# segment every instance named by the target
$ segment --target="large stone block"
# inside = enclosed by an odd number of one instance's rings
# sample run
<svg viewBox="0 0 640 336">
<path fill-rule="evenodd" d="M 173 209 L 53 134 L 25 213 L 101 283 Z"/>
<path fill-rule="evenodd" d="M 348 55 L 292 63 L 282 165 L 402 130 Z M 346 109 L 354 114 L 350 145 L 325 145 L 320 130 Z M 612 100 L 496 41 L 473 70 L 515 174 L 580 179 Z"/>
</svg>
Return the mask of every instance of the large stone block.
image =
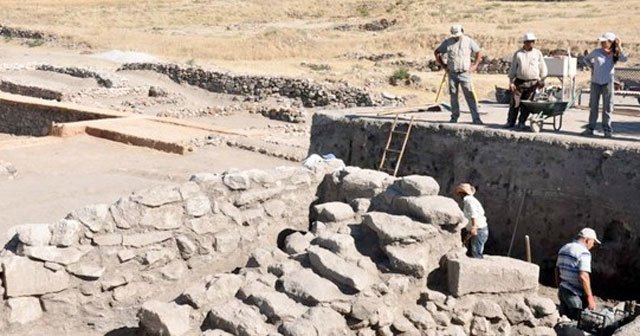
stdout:
<svg viewBox="0 0 640 336">
<path fill-rule="evenodd" d="M 273 331 L 265 321 L 265 317 L 251 307 L 244 304 L 236 299 L 232 299 L 212 308 L 208 314 L 203 326 L 206 329 L 221 329 L 234 335 L 243 336 L 267 336 Z"/>
<path fill-rule="evenodd" d="M 410 244 L 425 241 L 436 236 L 439 233 L 435 227 L 411 220 L 409 217 L 391 215 L 380 212 L 371 212 L 363 215 L 363 223 L 377 234 L 381 242 L 386 245 L 391 243 Z"/>
<path fill-rule="evenodd" d="M 328 335 L 335 336 L 350 335 L 351 333 L 343 316 L 331 309 L 326 307 L 311 307 L 303 316 L 292 322 L 288 322 L 283 324 L 279 331 L 286 336 Z"/>
<path fill-rule="evenodd" d="M 174 185 L 165 185 L 161 186 L 157 186 L 147 189 L 138 191 L 133 193 L 130 198 L 135 202 L 150 207 L 158 207 L 167 204 L 181 201 L 182 197 L 178 187 Z"/>
<path fill-rule="evenodd" d="M 448 283 L 449 292 L 453 295 L 457 297 L 473 293 L 507 293 L 537 290 L 538 286 L 539 270 L 539 266 L 519 260 L 500 256 L 486 256 L 482 259 L 476 259 L 462 256 L 457 258 L 452 258 L 447 261 Z"/>
<path fill-rule="evenodd" d="M 22 225 L 15 226 L 9 229 L 9 234 L 10 236 L 15 234 L 20 242 L 27 245 L 34 246 L 42 246 L 47 245 L 50 243 L 52 236 L 51 230 L 49 224 L 24 224 Z"/>
<path fill-rule="evenodd" d="M 42 316 L 42 310 L 39 298 L 31 297 L 22 297 L 18 298 L 11 298 L 7 300 L 7 304 L 10 309 L 9 323 L 14 323 L 25 324 L 34 321 L 38 319 Z"/>
<path fill-rule="evenodd" d="M 60 248 L 53 246 L 25 246 L 23 249 L 23 254 L 33 259 L 57 263 L 63 265 L 68 265 L 77 262 L 79 259 L 94 248 L 86 245 L 82 245 L 77 247 Z"/>
<path fill-rule="evenodd" d="M 281 282 L 283 291 L 293 299 L 305 305 L 316 305 L 320 303 L 330 303 L 334 301 L 339 301 L 345 299 L 345 297 L 335 284 L 321 277 L 310 270 L 306 269 L 300 269 L 284 275 L 280 280 Z"/>
<path fill-rule="evenodd" d="M 152 227 L 158 230 L 171 230 L 179 228 L 182 226 L 183 214 L 183 207 L 176 205 L 167 205 L 161 207 L 148 209 L 144 214 L 140 222 L 140 226 Z"/>
<path fill-rule="evenodd" d="M 407 214 L 423 222 L 443 227 L 456 227 L 465 221 L 463 212 L 454 199 L 441 196 L 421 196 L 419 197 L 399 197 L 394 200 L 393 205 L 393 210 L 398 213 Z"/>
<path fill-rule="evenodd" d="M 413 175 L 408 175 L 410 176 L 405 176 L 396 181 L 393 186 L 395 188 L 404 196 L 429 196 L 438 195 L 440 188 L 438 182 L 433 178 L 429 176 Z"/>
<path fill-rule="evenodd" d="M 54 224 L 50 225 L 50 229 L 52 233 L 52 237 L 49 245 L 58 246 L 70 246 L 78 243 L 79 239 L 82 229 L 81 223 L 75 220 L 70 220 L 64 219 Z"/>
<path fill-rule="evenodd" d="M 107 217 L 109 213 L 109 206 L 105 204 L 94 204 L 86 207 L 75 210 L 68 215 L 66 219 L 74 219 L 80 222 L 93 232 L 99 232 L 104 226 L 107 220 Z"/>
<path fill-rule="evenodd" d="M 308 254 L 311 265 L 314 270 L 321 275 L 339 284 L 344 285 L 357 290 L 362 291 L 368 288 L 374 284 L 379 280 L 375 274 L 369 273 L 355 264 L 347 261 L 330 251 L 317 246 L 313 246 L 308 249 Z"/>
<path fill-rule="evenodd" d="M 366 169 L 361 169 L 352 167 L 348 167 L 344 170 L 348 174 L 342 178 L 341 188 L 341 192 L 343 195 L 343 200 L 349 202 L 354 199 L 359 198 L 371 198 L 382 192 L 395 181 L 395 178 L 383 172 Z"/>
<path fill-rule="evenodd" d="M 143 328 L 146 334 L 157 336 L 179 336 L 184 334 L 190 329 L 189 322 L 190 307 L 186 306 L 179 306 L 174 303 L 166 303 L 153 300 L 144 303 L 138 313 L 140 324 Z"/>
<path fill-rule="evenodd" d="M 61 271 L 54 272 L 44 267 L 43 263 L 32 261 L 25 257 L 10 257 L 3 260 L 3 266 L 4 284 L 6 291 L 7 297 L 31 296 L 61 291 L 69 287 L 69 277 L 68 273 Z"/>
<path fill-rule="evenodd" d="M 327 222 L 333 222 L 346 220 L 351 219 L 355 216 L 355 212 L 353 210 L 350 205 L 340 202 L 330 202 L 314 206 L 314 211 L 316 215 L 316 219 L 320 221 Z"/>
</svg>

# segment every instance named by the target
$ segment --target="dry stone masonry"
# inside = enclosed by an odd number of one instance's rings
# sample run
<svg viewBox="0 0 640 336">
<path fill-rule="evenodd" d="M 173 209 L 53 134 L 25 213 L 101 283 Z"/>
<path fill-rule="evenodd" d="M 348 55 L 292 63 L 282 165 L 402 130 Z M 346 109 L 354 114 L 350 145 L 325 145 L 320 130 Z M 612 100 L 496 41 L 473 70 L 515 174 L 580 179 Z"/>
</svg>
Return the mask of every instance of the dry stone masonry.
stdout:
<svg viewBox="0 0 640 336">
<path fill-rule="evenodd" d="M 212 92 L 257 97 L 261 99 L 271 95 L 278 95 L 290 98 L 300 99 L 305 107 L 318 107 L 331 105 L 352 107 L 359 106 L 377 106 L 391 103 L 364 90 L 343 84 L 327 85 L 316 83 L 310 80 L 282 77 L 264 77 L 249 75 L 237 75 L 192 67 L 184 68 L 174 64 L 144 63 L 128 63 L 120 67 L 117 71 L 138 70 L 154 71 L 166 75 L 178 83 L 187 83 Z"/>
<path fill-rule="evenodd" d="M 13 238 L 1 255 L 4 304 L 0 310 L 0 331 L 14 336 L 34 324 L 54 330 L 103 334 L 124 328 L 145 335 L 287 335 L 555 335 L 553 328 L 560 319 L 553 300 L 537 296 L 538 266 L 509 258 L 490 256 L 483 260 L 466 258 L 460 239 L 460 230 L 466 223 L 454 200 L 438 195 L 440 187 L 433 178 L 419 175 L 396 178 L 380 172 L 352 167 L 341 169 L 325 164 L 315 169 L 284 167 L 268 170 L 231 171 L 221 174 L 195 174 L 188 183 L 162 185 L 135 192 L 111 204 L 97 204 L 78 209 L 56 223 L 19 225 L 11 230 Z"/>
</svg>

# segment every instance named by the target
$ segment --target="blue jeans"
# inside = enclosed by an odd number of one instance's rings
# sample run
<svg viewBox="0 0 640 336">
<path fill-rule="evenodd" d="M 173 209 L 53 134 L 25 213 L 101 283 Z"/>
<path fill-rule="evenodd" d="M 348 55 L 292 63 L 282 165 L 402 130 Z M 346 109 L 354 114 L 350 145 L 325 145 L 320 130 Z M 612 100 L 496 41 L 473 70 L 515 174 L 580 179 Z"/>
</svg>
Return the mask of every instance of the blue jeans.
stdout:
<svg viewBox="0 0 640 336">
<path fill-rule="evenodd" d="M 573 320 L 578 320 L 583 309 L 587 306 L 586 301 L 586 297 L 577 295 L 572 291 L 564 287 L 560 286 L 558 293 L 558 297 L 560 301 L 560 314 L 565 315 Z"/>
<path fill-rule="evenodd" d="M 477 235 L 472 237 L 470 243 L 471 253 L 471 257 L 476 258 L 483 258 L 484 246 L 488 239 L 489 233 L 488 227 L 477 229 Z"/>
<path fill-rule="evenodd" d="M 453 72 L 449 72 L 449 90 L 451 101 L 451 112 L 452 110 L 451 120 L 457 121 L 460 115 L 459 96 L 459 89 L 461 88 L 471 113 L 473 122 L 480 122 L 480 118 L 477 107 L 477 103 L 473 92 L 473 88 L 470 74 L 467 72 L 459 73 Z"/>
<path fill-rule="evenodd" d="M 613 82 L 601 85 L 591 82 L 590 103 L 590 109 L 588 129 L 595 130 L 598 117 L 598 113 L 600 97 L 602 96 L 603 106 L 602 120 L 603 130 L 606 133 L 612 133 L 612 114 L 614 105 L 613 102 L 614 86 Z"/>
</svg>

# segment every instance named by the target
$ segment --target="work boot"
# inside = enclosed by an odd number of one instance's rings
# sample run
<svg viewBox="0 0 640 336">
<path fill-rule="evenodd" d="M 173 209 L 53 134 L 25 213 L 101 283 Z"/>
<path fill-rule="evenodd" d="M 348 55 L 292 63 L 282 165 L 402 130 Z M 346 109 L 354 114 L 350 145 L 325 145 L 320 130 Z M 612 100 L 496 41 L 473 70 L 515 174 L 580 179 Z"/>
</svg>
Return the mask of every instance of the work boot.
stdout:
<svg viewBox="0 0 640 336">
<path fill-rule="evenodd" d="M 479 120 L 475 120 L 474 119 L 473 124 L 478 125 L 483 125 L 485 124 L 481 121 L 483 120 L 477 119 Z"/>
<path fill-rule="evenodd" d="M 585 136 L 590 137 L 594 135 L 594 130 L 588 128 L 580 134 L 583 136 Z"/>
<path fill-rule="evenodd" d="M 515 123 L 508 123 L 502 126 L 504 127 L 502 128 L 507 129 L 511 129 L 515 128 Z"/>
<path fill-rule="evenodd" d="M 526 130 L 527 128 L 527 127 L 524 122 L 519 122 L 516 128 L 518 130 Z"/>
<path fill-rule="evenodd" d="M 457 123 L 458 120 L 456 119 L 458 118 L 452 117 L 451 118 L 449 121 L 449 123 Z"/>
<path fill-rule="evenodd" d="M 604 136 L 606 138 L 612 138 L 612 132 L 608 131 L 610 132 L 605 131 Z"/>
</svg>

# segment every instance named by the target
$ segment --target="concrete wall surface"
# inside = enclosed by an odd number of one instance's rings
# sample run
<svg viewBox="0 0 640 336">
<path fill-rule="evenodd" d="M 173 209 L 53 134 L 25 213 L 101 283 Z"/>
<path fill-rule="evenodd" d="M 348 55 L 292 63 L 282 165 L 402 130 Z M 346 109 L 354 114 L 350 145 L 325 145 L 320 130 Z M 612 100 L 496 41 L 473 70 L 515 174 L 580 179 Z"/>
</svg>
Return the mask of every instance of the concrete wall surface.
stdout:
<svg viewBox="0 0 640 336">
<path fill-rule="evenodd" d="M 512 256 L 524 259 L 524 235 L 530 235 L 534 262 L 542 266 L 543 282 L 550 283 L 557 251 L 564 243 L 569 242 L 583 226 L 593 227 L 602 238 L 603 245 L 593 251 L 593 282 L 597 293 L 614 296 L 640 298 L 640 232 L 640 200 L 637 195 L 640 190 L 640 143 L 607 141 L 545 133 L 538 134 L 506 131 L 472 126 L 431 123 L 418 123 L 413 128 L 398 175 L 421 174 L 435 177 L 441 186 L 441 194 L 450 195 L 456 183 L 467 181 L 478 187 L 477 198 L 484 204 L 490 227 L 490 238 L 486 247 L 488 253 L 507 255 L 512 234 L 518 221 Z M 391 118 L 351 115 L 344 111 L 317 113 L 313 119 L 310 153 L 333 153 L 348 165 L 377 169 L 391 126 Z"/>
</svg>

